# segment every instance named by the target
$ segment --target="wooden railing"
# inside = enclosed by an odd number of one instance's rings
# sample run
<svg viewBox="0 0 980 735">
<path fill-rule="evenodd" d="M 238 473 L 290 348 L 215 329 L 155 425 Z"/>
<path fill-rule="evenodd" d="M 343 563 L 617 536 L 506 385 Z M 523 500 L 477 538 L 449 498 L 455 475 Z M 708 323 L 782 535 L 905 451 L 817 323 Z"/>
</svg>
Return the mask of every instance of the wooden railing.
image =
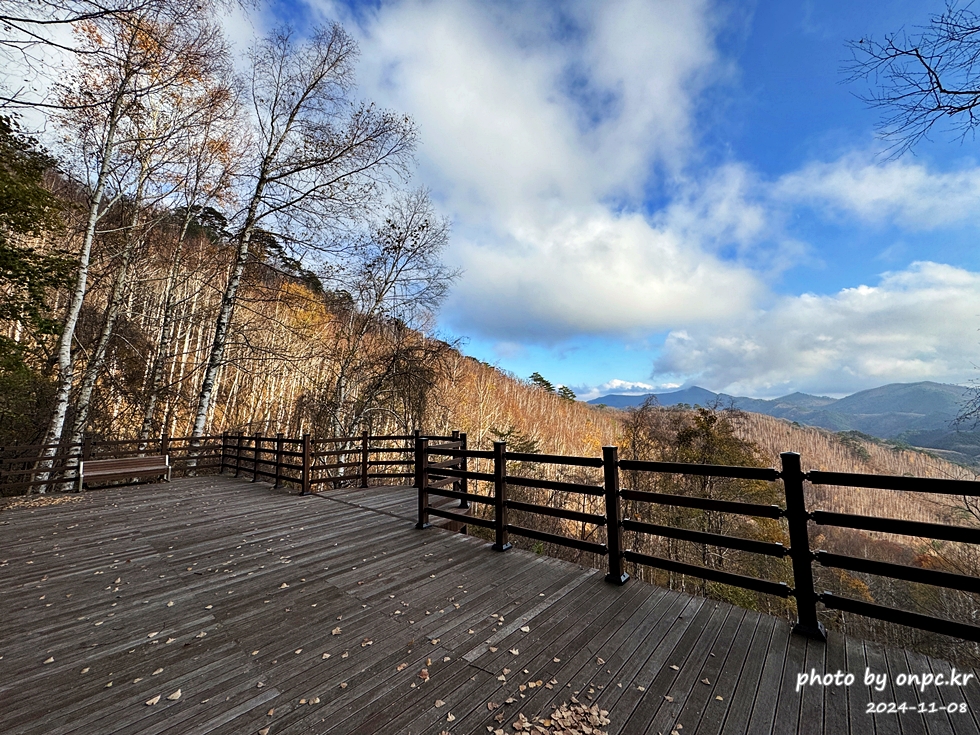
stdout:
<svg viewBox="0 0 980 735">
<path fill-rule="evenodd" d="M 626 562 L 796 600 L 797 616 L 794 632 L 822 640 L 827 636 L 817 616 L 818 605 L 980 643 L 980 626 L 867 602 L 829 592 L 818 592 L 814 584 L 814 565 L 877 575 L 980 595 L 980 577 L 811 550 L 809 525 L 832 526 L 980 545 L 980 529 L 968 527 L 833 512 L 807 507 L 804 483 L 863 488 L 877 488 L 972 497 L 980 496 L 980 482 L 812 471 L 803 473 L 799 453 L 781 453 L 781 469 L 619 460 L 617 447 L 604 447 L 602 458 L 572 457 L 508 452 L 504 442 L 495 442 L 492 451 L 467 450 L 465 434 L 450 443 L 437 443 L 421 437 L 415 441 L 415 480 L 419 501 L 418 529 L 427 527 L 430 514 L 493 530 L 495 551 L 509 550 L 511 534 L 606 557 L 608 581 L 623 585 L 629 578 Z M 624 541 L 624 531 L 692 542 L 792 560 L 791 581 L 763 579 L 644 553 Z M 620 486 L 622 472 L 718 477 L 782 483 L 785 507 L 644 491 Z M 647 504 L 691 508 L 759 518 L 785 519 L 790 545 L 656 524 L 623 516 L 625 500 L 633 510 Z M 509 473 L 508 462 L 527 468 L 558 465 L 602 470 L 602 480 L 594 484 L 533 478 Z M 531 504 L 509 497 L 513 485 L 595 498 L 589 513 L 555 505 Z M 525 518 L 557 518 L 581 523 L 594 536 L 590 539 L 546 532 L 511 522 L 515 511 Z M 429 507 L 429 494 L 454 498 L 489 510 L 468 515 Z M 469 471 L 468 460 L 489 462 L 491 472 Z M 489 487 L 489 493 L 466 486 L 471 480 Z"/>
<path fill-rule="evenodd" d="M 154 440 L 86 440 L 80 443 L 56 445 L 22 445 L 0 448 L 0 494 L 5 496 L 29 493 L 41 489 L 69 489 L 75 486 L 79 461 L 160 454 L 170 456 L 172 476 L 232 472 L 236 477 L 247 476 L 253 481 L 268 480 L 278 487 L 287 484 L 298 488 L 302 494 L 313 493 L 324 487 L 366 487 L 373 482 L 409 482 L 414 476 L 414 442 L 419 432 L 409 435 L 373 436 L 363 431 L 359 436 L 317 439 L 305 434 L 300 437 L 272 436 L 227 433 L 197 438 L 164 436 Z"/>
</svg>

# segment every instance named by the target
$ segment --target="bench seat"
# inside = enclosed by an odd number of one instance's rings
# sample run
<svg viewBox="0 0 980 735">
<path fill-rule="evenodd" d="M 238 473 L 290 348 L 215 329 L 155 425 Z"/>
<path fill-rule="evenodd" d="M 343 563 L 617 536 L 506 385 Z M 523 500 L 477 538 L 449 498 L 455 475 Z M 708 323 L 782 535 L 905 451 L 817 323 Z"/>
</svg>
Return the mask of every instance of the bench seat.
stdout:
<svg viewBox="0 0 980 735">
<path fill-rule="evenodd" d="M 123 479 L 139 477 L 158 476 L 163 475 L 169 483 L 171 471 L 169 460 L 169 455 L 151 455 L 151 456 L 96 460 L 84 460 L 79 463 L 77 491 L 81 491 L 85 482 L 100 480 Z"/>
</svg>

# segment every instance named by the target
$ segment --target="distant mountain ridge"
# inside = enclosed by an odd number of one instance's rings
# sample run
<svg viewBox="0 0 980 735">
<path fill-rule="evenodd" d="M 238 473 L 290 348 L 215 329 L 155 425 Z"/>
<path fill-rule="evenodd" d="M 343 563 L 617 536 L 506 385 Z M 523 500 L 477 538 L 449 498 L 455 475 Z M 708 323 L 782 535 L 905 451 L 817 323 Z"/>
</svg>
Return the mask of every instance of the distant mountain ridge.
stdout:
<svg viewBox="0 0 980 735">
<path fill-rule="evenodd" d="M 697 386 L 676 391 L 638 396 L 613 394 L 593 399 L 589 403 L 621 408 L 641 405 L 648 396 L 654 395 L 663 407 L 683 404 L 705 406 L 718 402 L 723 406 L 733 405 L 742 410 L 768 415 L 837 432 L 856 431 L 875 437 L 902 441 L 911 445 L 963 453 L 973 463 L 980 457 L 980 433 L 954 424 L 972 393 L 971 389 L 961 386 L 924 381 L 916 383 L 896 383 L 865 390 L 840 399 L 797 392 L 771 400 L 750 398 L 713 392 Z"/>
</svg>

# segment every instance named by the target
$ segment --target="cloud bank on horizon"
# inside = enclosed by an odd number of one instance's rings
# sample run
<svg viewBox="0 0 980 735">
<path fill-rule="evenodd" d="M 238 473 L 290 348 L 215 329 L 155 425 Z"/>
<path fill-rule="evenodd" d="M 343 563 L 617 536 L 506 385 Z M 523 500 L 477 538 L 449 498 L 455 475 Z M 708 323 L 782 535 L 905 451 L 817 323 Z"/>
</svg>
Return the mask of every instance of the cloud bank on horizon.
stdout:
<svg viewBox="0 0 980 735">
<path fill-rule="evenodd" d="M 980 169 L 967 160 L 877 160 L 871 136 L 874 117 L 867 113 L 865 138 L 798 155 L 795 164 L 773 172 L 737 148 L 720 152 L 703 142 L 717 133 L 719 109 L 751 85 L 740 70 L 739 54 L 758 19 L 723 2 L 485 3 L 474 0 L 400 0 L 362 5 L 308 0 L 307 11 L 326 19 L 339 18 L 360 40 L 359 79 L 364 96 L 414 116 L 422 133 L 419 176 L 455 224 L 450 257 L 464 272 L 441 316 L 445 329 L 473 338 L 469 351 L 521 374 L 537 371 L 590 397 L 609 389 L 635 392 L 697 383 L 727 393 L 768 396 L 799 390 L 839 394 L 887 382 L 922 380 L 961 382 L 972 378 L 980 319 L 980 279 L 976 261 L 931 250 L 928 239 L 971 232 L 980 210 Z M 624 358 L 616 365 L 594 360 L 593 339 L 618 346 Z M 865 249 L 828 243 L 843 227 L 866 234 Z"/>
</svg>

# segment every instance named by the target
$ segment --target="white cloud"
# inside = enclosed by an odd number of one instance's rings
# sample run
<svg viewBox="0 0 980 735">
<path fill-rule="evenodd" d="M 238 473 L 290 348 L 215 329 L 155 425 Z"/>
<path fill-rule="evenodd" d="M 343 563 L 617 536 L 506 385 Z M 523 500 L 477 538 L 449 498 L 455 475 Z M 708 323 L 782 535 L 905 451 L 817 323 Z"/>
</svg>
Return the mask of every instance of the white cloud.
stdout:
<svg viewBox="0 0 980 735">
<path fill-rule="evenodd" d="M 810 204 L 832 212 L 844 212 L 869 222 L 895 222 L 909 229 L 926 230 L 975 221 L 980 213 L 980 167 L 950 172 L 933 172 L 921 163 L 902 160 L 878 164 L 869 162 L 870 156 L 854 152 L 833 162 L 814 162 L 780 178 L 773 188 L 773 198 L 795 204 Z"/>
<path fill-rule="evenodd" d="M 714 390 L 740 395 L 773 396 L 796 390 L 837 393 L 859 390 L 884 383 L 927 380 L 962 383 L 976 376 L 971 368 L 977 358 L 977 331 L 980 326 L 980 274 L 950 266 L 920 261 L 906 270 L 883 274 L 877 286 L 862 285 L 825 296 L 806 294 L 782 299 L 746 320 L 670 332 L 654 373 L 691 376 L 690 380 Z"/>
<path fill-rule="evenodd" d="M 678 175 L 694 153 L 695 103 L 707 84 L 724 73 L 714 43 L 714 14 L 707 1 L 660 5 L 639 0 L 616 3 L 483 3 L 472 0 L 405 0 L 387 3 L 359 19 L 362 55 L 360 82 L 366 96 L 413 115 L 421 128 L 420 176 L 455 223 L 450 259 L 465 272 L 443 314 L 454 329 L 510 341 L 541 340 L 552 342 L 574 334 L 632 334 L 716 318 L 748 308 L 760 288 L 756 274 L 719 252 L 715 238 L 737 237 L 744 245 L 762 228 L 760 211 L 738 206 L 741 192 L 736 168 L 673 208 L 669 217 L 648 219 L 638 215 L 647 183 Z"/>
</svg>

